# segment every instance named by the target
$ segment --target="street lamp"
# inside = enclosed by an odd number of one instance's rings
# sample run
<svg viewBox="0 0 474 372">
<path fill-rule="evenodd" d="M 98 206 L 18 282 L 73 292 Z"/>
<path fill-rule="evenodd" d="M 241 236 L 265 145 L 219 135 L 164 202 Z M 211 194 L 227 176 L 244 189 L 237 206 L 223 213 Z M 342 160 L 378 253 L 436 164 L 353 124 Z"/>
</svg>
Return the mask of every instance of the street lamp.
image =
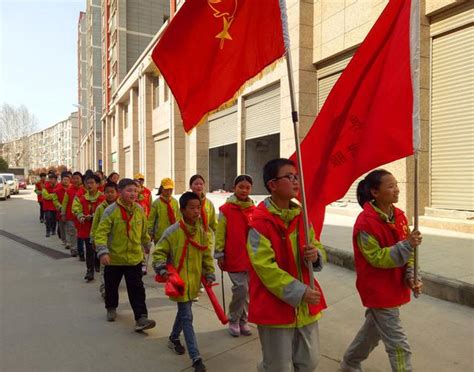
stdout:
<svg viewBox="0 0 474 372">
<path fill-rule="evenodd" d="M 102 163 L 101 159 L 98 159 L 97 150 L 97 143 L 100 139 L 96 138 L 97 132 L 96 128 L 97 118 L 97 114 L 101 115 L 95 110 L 95 106 L 93 110 L 87 108 L 82 105 L 78 104 L 71 104 L 76 107 L 80 110 L 83 110 L 89 112 L 93 114 L 93 134 L 94 132 L 93 150 L 94 166 L 98 165 L 97 166 L 99 170 L 102 170 Z"/>
</svg>

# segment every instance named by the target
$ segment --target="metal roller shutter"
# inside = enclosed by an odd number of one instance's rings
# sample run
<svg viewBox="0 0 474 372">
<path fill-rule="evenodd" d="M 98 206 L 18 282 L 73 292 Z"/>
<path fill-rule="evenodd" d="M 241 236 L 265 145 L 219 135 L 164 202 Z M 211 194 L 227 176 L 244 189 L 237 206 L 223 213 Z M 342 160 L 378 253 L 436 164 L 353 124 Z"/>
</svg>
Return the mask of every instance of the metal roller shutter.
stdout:
<svg viewBox="0 0 474 372">
<path fill-rule="evenodd" d="M 218 112 L 210 116 L 208 120 L 209 124 L 209 148 L 213 148 L 222 146 L 237 142 L 238 128 L 237 105 L 231 107 Z"/>
<path fill-rule="evenodd" d="M 431 206 L 437 208 L 468 210 L 474 210 L 474 62 L 474 24 L 432 39 L 432 81 L 431 116 Z"/>
<path fill-rule="evenodd" d="M 276 84 L 266 88 L 245 98 L 245 124 L 246 122 L 245 139 L 247 140 L 278 133 L 280 132 L 280 85 Z"/>
</svg>

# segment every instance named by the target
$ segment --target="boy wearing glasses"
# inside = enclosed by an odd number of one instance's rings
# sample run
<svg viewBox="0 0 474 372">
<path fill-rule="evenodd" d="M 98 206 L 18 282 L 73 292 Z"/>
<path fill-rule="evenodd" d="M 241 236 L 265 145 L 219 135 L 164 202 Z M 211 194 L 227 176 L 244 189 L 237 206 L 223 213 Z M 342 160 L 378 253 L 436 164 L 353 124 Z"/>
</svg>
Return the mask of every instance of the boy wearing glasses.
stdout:
<svg viewBox="0 0 474 372">
<path fill-rule="evenodd" d="M 249 321 L 257 324 L 262 349 L 263 359 L 258 366 L 258 371 L 263 372 L 277 371 L 282 372 L 291 371 L 310 372 L 316 369 L 319 359 L 319 337 L 317 321 L 321 318 L 321 311 L 326 308 L 324 297 L 318 283 L 314 282 L 314 290 L 310 285 L 307 261 L 313 270 L 320 271 L 323 265 L 322 246 L 315 238 L 313 229 L 310 230 L 310 246 L 305 246 L 303 215 L 300 206 L 292 201 L 299 193 L 298 176 L 294 162 L 288 159 L 281 158 L 269 161 L 264 167 L 263 172 L 264 184 L 271 195 L 259 204 L 253 215 L 248 236 L 247 248 L 252 268 L 250 272 L 250 292 Z"/>
</svg>

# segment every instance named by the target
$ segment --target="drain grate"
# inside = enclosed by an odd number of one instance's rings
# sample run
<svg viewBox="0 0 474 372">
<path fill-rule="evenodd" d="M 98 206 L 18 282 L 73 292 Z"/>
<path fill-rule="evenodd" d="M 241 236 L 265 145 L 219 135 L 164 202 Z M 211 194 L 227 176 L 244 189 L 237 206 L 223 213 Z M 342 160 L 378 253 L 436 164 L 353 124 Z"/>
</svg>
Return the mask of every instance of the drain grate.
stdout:
<svg viewBox="0 0 474 372">
<path fill-rule="evenodd" d="M 71 258 L 70 254 L 67 254 L 53 249 L 39 244 L 35 243 L 23 238 L 0 229 L 0 235 L 1 235 L 17 242 L 39 252 L 45 255 L 54 259 L 58 259 Z"/>
</svg>

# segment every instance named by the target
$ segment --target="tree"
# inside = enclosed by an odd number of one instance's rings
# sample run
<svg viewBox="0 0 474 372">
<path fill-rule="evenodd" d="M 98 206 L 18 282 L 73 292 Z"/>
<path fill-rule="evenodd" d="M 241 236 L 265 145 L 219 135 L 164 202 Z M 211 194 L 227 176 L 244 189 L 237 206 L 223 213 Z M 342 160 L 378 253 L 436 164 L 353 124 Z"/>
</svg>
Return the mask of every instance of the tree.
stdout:
<svg viewBox="0 0 474 372">
<path fill-rule="evenodd" d="M 7 161 L 1 157 L 0 158 L 0 172 L 6 172 L 9 167 Z"/>
<path fill-rule="evenodd" d="M 15 141 L 14 146 L 14 150 L 12 153 L 12 158 L 7 160 L 11 165 L 17 167 L 22 166 L 24 167 L 30 165 L 30 149 L 28 136 L 36 130 L 38 123 L 37 119 L 33 114 L 29 112 L 26 106 L 22 105 L 18 107 L 5 103 L 0 106 L 0 143 L 6 143 Z"/>
</svg>

